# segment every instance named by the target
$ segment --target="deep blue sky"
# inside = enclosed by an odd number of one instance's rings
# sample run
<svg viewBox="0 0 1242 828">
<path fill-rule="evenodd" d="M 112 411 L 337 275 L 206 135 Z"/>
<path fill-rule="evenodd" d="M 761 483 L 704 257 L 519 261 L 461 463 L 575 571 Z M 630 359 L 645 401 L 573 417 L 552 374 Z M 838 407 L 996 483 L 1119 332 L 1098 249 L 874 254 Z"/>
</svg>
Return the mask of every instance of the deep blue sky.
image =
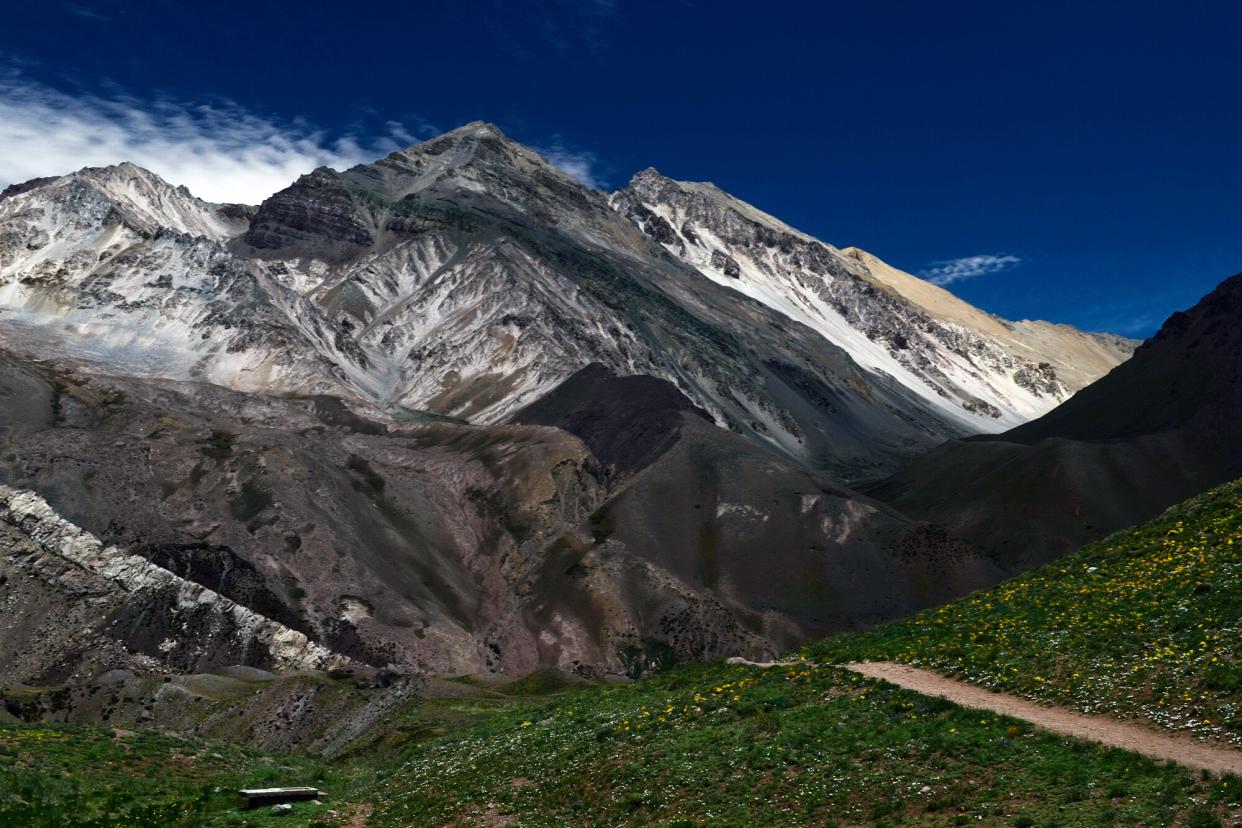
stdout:
<svg viewBox="0 0 1242 828">
<path fill-rule="evenodd" d="M 969 301 L 1010 318 L 1036 317 L 1144 336 L 1242 265 L 1242 3 L 957 3 L 469 2 L 200 2 L 100 0 L 5 2 L 0 54 L 27 79 L 67 92 L 188 100 L 223 99 L 277 121 L 301 119 L 332 134 L 381 135 L 386 121 L 445 130 L 477 118 L 492 121 L 523 142 L 591 154 L 595 175 L 614 188 L 649 164 L 678 179 L 708 180 L 832 244 L 861 246 L 913 273 L 940 261 L 981 254 L 1018 256 L 1022 264 L 950 286 Z"/>
</svg>

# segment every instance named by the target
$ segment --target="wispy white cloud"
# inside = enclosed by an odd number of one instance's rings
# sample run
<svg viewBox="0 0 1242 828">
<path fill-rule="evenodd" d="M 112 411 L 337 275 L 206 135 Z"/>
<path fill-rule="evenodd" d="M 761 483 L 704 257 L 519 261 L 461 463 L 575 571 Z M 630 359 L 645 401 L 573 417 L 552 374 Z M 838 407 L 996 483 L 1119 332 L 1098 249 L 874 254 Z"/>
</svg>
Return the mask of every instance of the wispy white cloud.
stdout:
<svg viewBox="0 0 1242 828">
<path fill-rule="evenodd" d="M 933 262 L 931 267 L 921 271 L 919 275 L 931 283 L 942 286 L 1010 269 L 1024 261 L 1020 257 L 1009 255 L 979 254 L 955 259 Z"/>
<path fill-rule="evenodd" d="M 41 176 L 61 175 L 85 166 L 103 166 L 130 160 L 210 201 L 256 203 L 292 182 L 296 177 L 319 166 L 342 168 L 369 161 L 416 141 L 416 134 L 427 135 L 426 124 L 410 130 L 396 122 L 387 123 L 385 135 L 375 140 L 346 135 L 332 137 L 304 122 L 282 122 L 249 111 L 229 101 L 208 103 L 170 100 L 143 100 L 122 95 L 104 97 L 88 94 L 69 94 L 27 80 L 17 73 L 0 74 L 0 187 Z"/>
<path fill-rule="evenodd" d="M 72 14 L 82 17 L 100 21 L 112 21 L 111 17 L 105 14 L 89 8 L 85 6 L 73 3 L 64 3 L 63 8 Z"/>
<path fill-rule="evenodd" d="M 599 160 L 592 152 L 570 149 L 557 137 L 550 146 L 536 148 L 549 162 L 591 189 L 601 189 L 606 185 L 598 171 Z"/>
</svg>

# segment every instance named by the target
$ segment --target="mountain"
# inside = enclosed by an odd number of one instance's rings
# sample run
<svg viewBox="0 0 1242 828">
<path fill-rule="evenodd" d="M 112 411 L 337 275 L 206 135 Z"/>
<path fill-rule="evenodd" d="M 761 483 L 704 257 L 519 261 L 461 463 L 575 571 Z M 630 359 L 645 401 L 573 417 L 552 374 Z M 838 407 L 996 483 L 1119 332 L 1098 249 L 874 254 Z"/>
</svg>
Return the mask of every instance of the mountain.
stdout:
<svg viewBox="0 0 1242 828">
<path fill-rule="evenodd" d="M 1109 335 L 1085 334 L 1069 327 L 1039 322 L 1011 323 L 980 311 L 940 288 L 901 272 L 858 249 L 839 250 L 804 234 L 709 184 L 673 181 L 648 168 L 612 197 L 614 205 L 669 251 L 714 282 L 760 302 L 839 345 L 869 371 L 892 377 L 965 433 L 999 431 L 1046 412 L 1126 358 L 1136 343 Z"/>
<path fill-rule="evenodd" d="M 318 663 L 341 660 L 418 672 L 522 675 L 549 666 L 589 676 L 634 670 L 631 653 L 665 653 L 681 661 L 745 654 L 759 659 L 828 630 L 853 628 L 926 607 L 995 581 L 1000 572 L 969 548 L 710 422 L 666 380 L 616 376 L 590 366 L 518 418 L 527 423 L 477 426 L 409 412 L 399 419 L 379 409 L 324 396 L 282 398 L 237 392 L 207 383 L 102 375 L 71 363 L 0 354 L 0 480 L 22 498 L 35 498 L 54 520 L 130 563 L 97 589 L 94 608 L 47 614 L 38 608 L 77 605 L 59 575 L 76 562 L 29 555 L 41 539 L 23 518 L 0 509 L 0 558 L 13 560 L 0 595 L 23 609 L 5 641 L 16 659 L 5 671 L 24 680 L 72 676 L 81 662 L 95 669 L 203 670 L 239 662 L 267 668 L 284 662 L 234 635 L 232 647 L 214 644 L 229 628 L 209 606 L 253 613 L 308 641 Z M 652 403 L 622 411 L 618 430 L 606 418 L 620 400 Z M 166 598 L 193 587 L 217 597 L 184 601 Z M 134 638 L 128 620 L 138 616 L 149 630 Z M 94 660 L 74 656 L 89 641 Z"/>
<path fill-rule="evenodd" d="M 0 202 L 0 330 L 12 345 L 94 363 L 113 373 L 205 380 L 245 391 L 333 395 L 390 408 L 424 410 L 484 424 L 501 422 L 589 364 L 668 380 L 717 424 L 843 479 L 875 478 L 945 438 L 1003 428 L 1041 412 L 1126 355 L 1127 343 L 1063 330 L 1005 340 L 991 330 L 1009 325 L 977 311 L 947 322 L 886 286 L 857 260 L 802 235 L 706 185 L 682 185 L 645 172 L 611 199 L 578 183 L 492 126 L 476 123 L 345 172 L 319 168 L 254 208 L 206 204 L 129 164 L 9 187 Z M 736 246 L 723 249 L 668 244 L 642 211 L 683 209 L 651 200 L 673 192 L 710 193 L 710 210 L 684 230 Z M 717 255 L 745 264 L 737 281 L 707 265 Z M 1078 374 L 1057 367 L 1072 348 Z"/>
<path fill-rule="evenodd" d="M 373 409 L 354 410 L 329 396 L 281 398 L 237 392 L 206 383 L 105 376 L 65 362 L 35 364 L 7 354 L 0 362 L 0 421 L 4 422 L 2 478 L 15 489 L 39 493 L 63 520 L 180 580 L 191 580 L 298 633 L 329 651 L 366 664 L 448 672 L 529 671 L 542 662 L 537 650 L 541 627 L 526 628 L 526 581 L 542 564 L 544 547 L 573 525 L 595 496 L 594 461 L 575 437 L 552 429 L 464 426 L 429 418 L 396 421 Z M 135 647 L 163 671 L 188 663 L 198 670 L 238 662 L 271 666 L 252 654 L 194 650 L 207 639 L 176 634 L 177 648 Z M 581 653 L 566 641 L 563 659 L 600 667 L 616 654 Z M 44 634 L 23 641 L 28 648 L 49 648 L 54 637 Z M 123 578 L 127 591 L 141 598 L 139 587 Z"/>
<path fill-rule="evenodd" d="M 1129 358 L 1139 343 L 1134 340 L 1110 334 L 1082 332 L 1068 325 L 1026 320 L 1011 322 L 979 310 L 939 286 L 894 268 L 868 252 L 850 247 L 840 252 L 860 264 L 873 282 L 916 305 L 930 316 L 949 326 L 963 326 L 1027 363 L 1048 364 L 1066 389 L 1073 394 L 1100 378 L 1117 365 Z M 1046 405 L 1051 401 L 1046 398 L 1041 401 Z"/>
<path fill-rule="evenodd" d="M 384 757 L 379 774 L 332 782 L 360 819 L 436 824 L 534 818 L 570 824 L 699 821 L 752 824 L 919 819 L 1100 822 L 1124 807 L 1135 821 L 1208 823 L 1237 811 L 1231 787 L 1149 762 L 1027 732 L 1021 724 L 877 684 L 829 663 L 848 656 L 919 661 L 1044 699 L 1078 701 L 1233 740 L 1236 484 L 991 592 L 1002 579 L 1226 478 L 1242 476 L 1241 276 L 1228 281 L 1131 355 L 1134 342 L 1048 323 L 997 319 L 861 250 L 828 246 L 710 185 L 672 181 L 649 169 L 611 196 L 586 188 L 492 126 L 476 123 L 347 171 L 316 169 L 257 206 L 208 204 L 129 163 L 27 182 L 0 192 L 0 648 L 0 718 L 111 724 L 109 733 L 3 724 L 0 757 L 18 769 L 19 794 L 0 788 L 0 811 L 24 820 L 79 799 L 38 781 L 87 755 L 121 755 L 134 726 L 152 725 L 269 748 Z M 201 783 L 143 811 L 149 822 L 208 803 Z M 824 634 L 864 631 L 812 646 L 809 660 L 760 664 Z M 293 769 L 251 754 L 267 783 Z M 122 769 L 108 779 L 119 791 L 139 787 Z"/>
<path fill-rule="evenodd" d="M 582 438 L 596 456 L 619 472 L 589 517 L 594 548 L 576 564 L 590 572 L 629 565 L 633 585 L 656 574 L 704 591 L 727 610 L 727 627 L 714 630 L 711 619 L 667 613 L 656 641 L 673 642 L 680 656 L 689 651 L 699 658 L 728 654 L 729 638 L 745 631 L 763 631 L 763 645 L 771 653 L 826 632 L 860 627 L 945 601 L 998 580 L 1003 574 L 987 559 L 941 531 L 915 522 L 736 434 L 714 427 L 666 382 L 645 377 L 614 377 L 591 365 L 518 416 L 524 420 L 558 427 Z M 621 604 L 635 605 L 633 596 Z"/>
<path fill-rule="evenodd" d="M 948 442 L 911 462 L 894 476 L 868 489 L 870 494 L 919 519 L 931 521 L 991 552 L 1007 570 L 1014 571 L 1050 560 L 1096 538 L 1147 519 L 1176 502 L 1242 474 L 1242 274 L 1226 280 L 1191 309 L 1173 314 L 1132 358 L 1045 416 L 1000 435 Z"/>
<path fill-rule="evenodd" d="M 316 304 L 228 252 L 223 243 L 247 227 L 249 208 L 209 205 L 131 163 L 105 168 L 88 168 L 60 178 L 42 179 L 6 189 L 0 196 L 0 317 L 7 341 L 26 344 L 33 353 L 85 358 L 116 372 L 203 379 L 243 390 L 288 393 L 344 392 L 347 378 L 365 376 L 370 364 L 353 341 L 333 326 Z"/>
<path fill-rule="evenodd" d="M 715 422 L 846 477 L 864 476 L 959 429 L 887 377 L 863 370 L 848 353 L 757 303 L 744 302 L 674 259 L 610 206 L 606 197 L 577 183 L 488 124 L 471 124 L 439 138 L 342 173 L 320 169 L 262 204 L 248 231 L 233 242 L 234 251 L 267 263 L 317 302 L 368 351 L 395 370 L 384 400 L 482 423 L 498 422 L 546 393 L 586 364 L 599 363 L 621 374 L 645 374 L 670 381 Z"/>
<path fill-rule="evenodd" d="M 522 673 L 548 666 L 588 675 L 641 671 L 667 658 L 761 657 L 827 632 L 864 626 L 949 600 L 1002 578 L 1004 568 L 947 532 L 849 488 L 848 481 L 880 477 L 945 439 L 1013 424 L 1049 406 L 1126 354 L 1127 342 L 1048 325 L 999 321 L 864 256 L 827 247 L 709 186 L 671 182 L 648 170 L 612 197 L 585 187 L 488 124 L 476 123 L 345 172 L 318 168 L 255 207 L 209 204 L 129 163 L 28 182 L 0 193 L 0 480 L 125 559 L 146 560 L 161 583 L 194 584 L 322 648 L 316 658 L 439 673 Z M 232 657 L 271 667 L 270 652 L 118 637 L 108 613 L 78 619 L 104 654 L 124 651 L 157 670 L 210 668 Z M 24 624 L 11 644 L 32 650 L 22 670 L 71 671 L 73 632 Z M 132 610 L 172 630 L 181 620 L 159 593 L 125 581 Z M 6 543 L 26 549 L 19 520 Z M 50 586 L 46 601 L 71 600 Z"/>
<path fill-rule="evenodd" d="M 0 671 L 8 682 L 48 685 L 119 669 L 191 672 L 207 663 L 250 664 L 285 670 L 309 669 L 349 663 L 303 635 L 192 580 L 183 578 L 143 558 L 107 545 L 58 516 L 39 496 L 0 486 L 0 547 L 7 553 L 0 563 L 0 592 L 5 596 L 7 623 L 0 635 Z"/>
</svg>

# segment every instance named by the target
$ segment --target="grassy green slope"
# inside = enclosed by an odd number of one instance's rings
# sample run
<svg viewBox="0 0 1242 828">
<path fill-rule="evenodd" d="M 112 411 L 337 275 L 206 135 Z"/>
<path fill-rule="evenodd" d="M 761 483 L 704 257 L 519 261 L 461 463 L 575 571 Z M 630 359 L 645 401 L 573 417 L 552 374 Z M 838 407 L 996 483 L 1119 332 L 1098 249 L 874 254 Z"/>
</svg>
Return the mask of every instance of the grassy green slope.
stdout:
<svg viewBox="0 0 1242 828">
<path fill-rule="evenodd" d="M 376 806 L 373 825 L 664 825 L 668 826 L 839 825 L 1074 825 L 1125 824 L 1214 826 L 1233 816 L 1242 800 L 1242 780 L 1208 780 L 1177 767 L 1164 767 L 1136 755 L 1034 732 L 1017 722 L 872 682 L 835 667 L 810 665 L 766 670 L 713 664 L 668 671 L 628 685 L 568 690 L 551 701 L 517 710 L 413 746 L 363 793 Z"/>
<path fill-rule="evenodd" d="M 460 697 L 435 699 L 390 721 L 393 738 L 373 741 L 363 757 L 383 769 L 362 774 L 347 799 L 374 804 L 371 826 L 446 825 L 992 825 L 1029 826 L 1242 824 L 1242 779 L 1212 779 L 1126 753 L 1037 732 L 1013 720 L 959 708 L 833 667 L 844 660 L 898 659 L 960 674 L 975 682 L 1096 711 L 1145 716 L 1160 725 L 1236 741 L 1240 697 L 1236 657 L 1242 611 L 1242 483 L 1232 483 L 1185 504 L 1145 526 L 1119 534 L 1010 583 L 874 631 L 830 639 L 808 648 L 800 665 L 773 669 L 707 664 L 666 671 L 630 684 L 562 689 L 532 680 L 504 694 L 462 687 Z M 2 807 L 48 802 L 90 815 L 121 807 L 135 791 L 175 816 L 194 802 L 206 809 L 208 825 L 243 823 L 222 792 L 255 779 L 273 760 L 251 754 L 204 765 L 202 746 L 153 736 L 155 761 L 103 737 L 64 739 L 63 729 L 49 728 L 54 737 L 18 752 L 0 737 Z M 154 783 L 148 771 L 189 754 L 196 770 Z M 318 766 L 280 759 L 313 775 Z M 93 824 L 167 824 L 137 819 Z"/>
<path fill-rule="evenodd" d="M 148 732 L 128 732 L 96 727 L 2 723 L 0 727 L 0 825 L 28 828 L 80 826 L 84 828 L 137 828 L 141 826 L 199 826 L 330 825 L 339 823 L 324 817 L 331 808 L 349 810 L 341 795 L 353 784 L 346 774 L 315 761 L 297 757 L 273 757 L 226 745 Z M 240 811 L 237 788 L 310 784 L 337 796 L 321 805 L 298 803 L 293 814 L 274 816 L 266 809 Z"/>
<path fill-rule="evenodd" d="M 1242 745 L 1242 540 L 1242 482 L 1236 480 L 1180 505 L 1145 525 L 1118 533 L 1021 577 L 949 605 L 862 634 L 832 638 L 807 649 L 808 658 L 836 661 L 889 659 L 933 668 L 983 686 L 1069 705 L 1084 711 L 1144 718 L 1164 728 L 1184 730 Z"/>
<path fill-rule="evenodd" d="M 1159 725 L 1233 741 L 1239 733 L 1239 633 L 1242 605 L 1242 482 L 1220 487 L 1143 526 L 1114 536 L 1028 575 L 945 607 L 862 634 L 835 637 L 808 648 L 804 666 L 774 670 L 707 665 L 670 671 L 627 686 L 570 690 L 547 704 L 504 715 L 414 746 L 372 791 L 378 824 L 533 824 L 858 824 L 914 822 L 931 825 L 1233 824 L 1242 817 L 1242 781 L 1211 781 L 1126 754 L 1030 731 L 1018 723 L 953 707 L 827 666 L 849 660 L 890 659 L 931 666 L 985 685 L 1073 705 L 1087 711 L 1144 716 Z"/>
</svg>

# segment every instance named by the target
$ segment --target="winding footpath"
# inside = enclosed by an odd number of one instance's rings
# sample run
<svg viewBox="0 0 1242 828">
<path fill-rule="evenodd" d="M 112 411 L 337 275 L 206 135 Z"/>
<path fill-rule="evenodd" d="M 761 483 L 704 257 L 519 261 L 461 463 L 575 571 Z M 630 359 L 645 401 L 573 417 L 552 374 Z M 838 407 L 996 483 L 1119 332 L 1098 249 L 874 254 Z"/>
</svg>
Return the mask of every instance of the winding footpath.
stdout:
<svg viewBox="0 0 1242 828">
<path fill-rule="evenodd" d="M 1154 759 L 1171 761 L 1193 769 L 1204 769 L 1216 774 L 1242 774 L 1242 750 L 1197 741 L 1187 735 L 1158 732 L 1140 724 L 1118 720 L 1107 716 L 1082 714 L 1058 707 L 1049 707 L 1015 696 L 991 691 L 926 670 L 890 662 L 865 662 L 840 665 L 847 669 L 871 678 L 880 679 L 923 694 L 941 697 L 964 707 L 989 711 L 1026 721 L 1041 729 L 1138 753 Z"/>
</svg>

